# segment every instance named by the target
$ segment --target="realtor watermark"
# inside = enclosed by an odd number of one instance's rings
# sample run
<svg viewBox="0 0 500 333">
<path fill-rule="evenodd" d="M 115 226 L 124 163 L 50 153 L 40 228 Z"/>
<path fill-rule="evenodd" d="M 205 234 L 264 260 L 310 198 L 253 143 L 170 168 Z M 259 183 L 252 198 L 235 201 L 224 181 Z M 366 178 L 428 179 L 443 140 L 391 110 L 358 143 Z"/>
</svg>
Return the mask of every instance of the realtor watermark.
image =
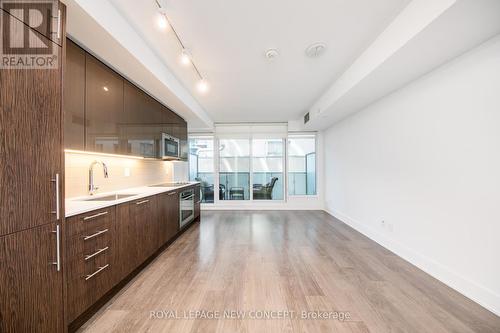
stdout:
<svg viewBox="0 0 500 333">
<path fill-rule="evenodd" d="M 1 15 L 0 20 L 0 69 L 54 69 L 58 68 L 59 60 L 58 56 L 59 48 L 55 42 L 59 41 L 61 37 L 61 16 L 58 5 L 58 1 L 54 0 L 0 0 Z"/>
<path fill-rule="evenodd" d="M 288 319 L 297 320 L 328 320 L 347 321 L 351 320 L 351 314 L 347 311 L 334 311 L 306 310 L 302 311 L 284 310 L 240 310 L 226 309 L 221 311 L 217 310 L 155 310 L 149 312 L 149 319 L 177 320 L 195 320 L 199 319 L 210 320 L 219 320 L 224 319 L 229 320 L 284 320 Z"/>
</svg>

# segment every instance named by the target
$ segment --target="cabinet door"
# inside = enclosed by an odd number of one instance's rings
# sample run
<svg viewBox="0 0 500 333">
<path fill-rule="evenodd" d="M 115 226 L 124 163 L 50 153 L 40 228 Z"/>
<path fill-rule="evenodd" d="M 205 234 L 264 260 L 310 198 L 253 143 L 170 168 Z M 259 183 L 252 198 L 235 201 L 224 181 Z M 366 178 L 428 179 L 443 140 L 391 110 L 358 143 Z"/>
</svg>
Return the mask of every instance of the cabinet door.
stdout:
<svg viewBox="0 0 500 333">
<path fill-rule="evenodd" d="M 56 196 L 55 175 L 60 174 L 62 180 L 62 139 L 61 84 L 62 76 L 61 63 L 58 69 L 0 69 L 0 208 L 0 236 L 22 230 L 46 224 L 56 220 Z M 0 14 L 5 21 L 10 18 L 5 12 L 0 10 Z M 24 29 L 23 24 L 12 24 L 13 29 Z M 59 60 L 62 52 L 60 47 L 54 43 L 53 47 L 59 52 Z M 43 43 L 51 43 L 46 38 Z"/>
<path fill-rule="evenodd" d="M 123 129 L 126 143 L 126 154 L 151 158 L 156 158 L 158 151 L 158 142 L 156 133 L 159 132 L 159 128 L 161 121 L 156 115 L 157 111 L 155 107 L 156 101 L 141 90 L 129 82 L 125 82 L 124 89 L 125 124 Z"/>
<path fill-rule="evenodd" d="M 131 208 L 134 203 L 127 203 L 116 206 L 116 211 L 115 236 L 114 238 L 116 253 L 115 251 L 116 274 L 117 274 L 116 281 L 120 281 L 133 271 L 138 266 L 139 262 L 138 257 L 135 220 L 131 214 Z"/>
<path fill-rule="evenodd" d="M 156 227 L 155 214 L 154 210 L 156 206 L 155 197 L 149 197 L 135 201 L 131 206 L 131 217 L 135 220 L 136 236 L 137 236 L 138 264 L 139 265 L 143 262 L 156 251 L 156 246 L 158 243 L 158 231 Z"/>
<path fill-rule="evenodd" d="M 111 69 L 89 54 L 86 54 L 86 97 L 85 101 L 86 129 L 86 150 L 90 151 L 117 154 L 124 153 L 123 144 L 122 126 L 124 122 L 124 80 Z"/>
<path fill-rule="evenodd" d="M 165 244 L 175 236 L 178 231 L 178 227 L 179 223 L 175 215 L 174 210 L 177 210 L 178 193 L 174 191 L 158 196 L 159 214 L 159 247 Z"/>
<path fill-rule="evenodd" d="M 85 51 L 68 39 L 66 50 L 66 65 L 64 73 L 64 138 L 64 147 L 70 149 L 85 150 Z"/>
<path fill-rule="evenodd" d="M 195 185 L 194 189 L 195 193 L 195 212 L 194 217 L 197 218 L 200 216 L 201 198 L 201 185 L 197 184 L 199 185 Z"/>
<path fill-rule="evenodd" d="M 57 261 L 57 244 L 56 223 L 46 225 L 15 233 L 0 238 L 0 332 L 63 332 L 63 315 L 62 274 L 53 263 Z"/>
<path fill-rule="evenodd" d="M 175 235 L 180 230 L 179 227 L 179 192 L 175 191 L 169 193 L 169 197 L 168 205 L 169 209 L 168 222 L 167 220 L 168 226 L 168 231 L 169 235 Z"/>
<path fill-rule="evenodd" d="M 14 17 L 20 22 L 30 27 L 38 36 L 42 36 L 61 46 L 63 41 L 64 36 L 63 31 L 64 15 L 63 13 L 64 9 L 60 2 L 56 1 L 37 2 L 33 1 L 12 1 L 6 2 L 0 1 L 0 8 Z"/>
</svg>

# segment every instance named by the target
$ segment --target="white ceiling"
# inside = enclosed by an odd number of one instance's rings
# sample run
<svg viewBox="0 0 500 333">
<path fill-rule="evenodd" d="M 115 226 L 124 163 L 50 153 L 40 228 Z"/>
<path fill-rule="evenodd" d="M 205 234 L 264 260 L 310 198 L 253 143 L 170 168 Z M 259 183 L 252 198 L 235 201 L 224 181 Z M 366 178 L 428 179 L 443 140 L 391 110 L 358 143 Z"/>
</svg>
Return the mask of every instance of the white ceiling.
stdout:
<svg viewBox="0 0 500 333">
<path fill-rule="evenodd" d="M 197 77 L 191 67 L 182 67 L 179 62 L 180 48 L 171 31 L 160 31 L 157 26 L 158 11 L 154 0 L 139 1 L 133 0 L 109 0 L 132 26 L 200 104 L 215 122 L 247 121 L 255 122 L 270 121 L 286 121 L 300 117 L 322 94 L 355 60 L 387 26 L 410 1 L 406 0 L 317 0 L 301 1 L 279 0 L 256 0 L 252 1 L 234 0 L 167 0 L 167 14 L 183 41 L 190 50 L 197 65 L 210 82 L 210 92 L 202 96 L 195 88 Z M 304 53 L 307 46 L 317 41 L 326 42 L 327 52 L 319 58 L 313 59 L 307 58 Z M 266 48 L 278 48 L 280 56 L 271 63 L 263 56 Z"/>
</svg>

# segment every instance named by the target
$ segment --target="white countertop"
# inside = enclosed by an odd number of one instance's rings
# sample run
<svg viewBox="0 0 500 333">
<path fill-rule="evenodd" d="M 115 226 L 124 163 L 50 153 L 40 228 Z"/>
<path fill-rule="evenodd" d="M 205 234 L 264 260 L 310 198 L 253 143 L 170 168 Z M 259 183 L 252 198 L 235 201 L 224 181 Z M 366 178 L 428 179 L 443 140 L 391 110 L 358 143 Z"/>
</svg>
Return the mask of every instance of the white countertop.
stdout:
<svg viewBox="0 0 500 333">
<path fill-rule="evenodd" d="M 99 193 L 91 196 L 87 196 L 71 198 L 65 200 L 65 216 L 69 217 L 100 209 L 131 201 L 158 194 L 171 191 L 198 184 L 199 182 L 194 181 L 182 185 L 171 187 L 150 187 L 148 186 L 132 188 L 116 191 L 104 193 Z M 87 199 L 94 199 L 116 194 L 136 194 L 129 197 L 111 201 L 84 201 Z"/>
</svg>

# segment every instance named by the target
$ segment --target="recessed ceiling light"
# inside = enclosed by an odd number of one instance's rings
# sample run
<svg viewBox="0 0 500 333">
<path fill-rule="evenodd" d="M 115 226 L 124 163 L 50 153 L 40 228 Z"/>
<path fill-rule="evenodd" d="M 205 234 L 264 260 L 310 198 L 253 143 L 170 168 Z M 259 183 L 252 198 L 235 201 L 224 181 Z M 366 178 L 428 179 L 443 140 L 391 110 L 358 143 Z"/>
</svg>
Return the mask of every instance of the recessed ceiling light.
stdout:
<svg viewBox="0 0 500 333">
<path fill-rule="evenodd" d="M 266 50 L 265 55 L 267 59 L 272 60 L 278 57 L 279 53 L 277 49 L 273 48 Z"/>
<path fill-rule="evenodd" d="M 107 92 L 109 91 L 109 88 L 107 86 L 103 86 L 103 90 Z"/>
<path fill-rule="evenodd" d="M 315 58 L 321 56 L 326 50 L 326 44 L 319 42 L 317 43 L 315 43 L 307 47 L 305 52 L 308 57 Z"/>
</svg>

